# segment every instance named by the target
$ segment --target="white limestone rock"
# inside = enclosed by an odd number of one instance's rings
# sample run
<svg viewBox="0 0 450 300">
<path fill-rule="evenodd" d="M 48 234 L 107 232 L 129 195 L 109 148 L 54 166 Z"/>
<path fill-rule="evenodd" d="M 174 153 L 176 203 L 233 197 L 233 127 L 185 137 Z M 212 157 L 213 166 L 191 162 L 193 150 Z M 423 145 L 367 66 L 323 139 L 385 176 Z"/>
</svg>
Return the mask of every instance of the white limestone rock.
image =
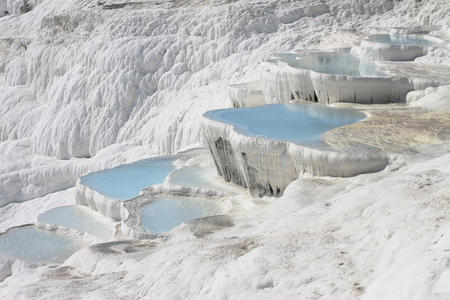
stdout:
<svg viewBox="0 0 450 300">
<path fill-rule="evenodd" d="M 284 190 L 291 182 L 305 174 L 317 176 L 331 176 L 348 177 L 363 173 L 380 171 L 387 165 L 388 160 L 381 152 L 353 149 L 353 151 L 336 151 L 332 149 L 313 149 L 288 142 L 271 140 L 266 138 L 245 136 L 234 131 L 233 126 L 203 117 L 203 133 L 215 162 L 218 173 L 226 180 L 248 188 L 252 195 L 261 197 L 267 195 L 281 196 Z"/>
<path fill-rule="evenodd" d="M 264 65 L 265 70 L 262 74 L 262 79 L 264 88 L 265 103 L 285 103 L 297 99 L 306 100 L 323 104 L 331 104 L 337 102 L 345 102 L 369 104 L 382 103 L 400 102 L 404 101 L 407 93 L 414 88 L 407 78 L 394 78 L 388 77 L 384 78 L 368 77 L 356 77 L 352 76 L 324 74 L 309 70 L 291 67 L 286 65 L 279 65 L 268 63 Z"/>
<path fill-rule="evenodd" d="M 418 57 L 423 56 L 427 54 L 428 48 L 432 48 L 430 46 L 418 45 L 391 44 L 377 42 L 366 39 L 364 39 L 361 44 L 360 49 L 360 57 L 365 60 L 396 61 L 412 61 Z"/>
<path fill-rule="evenodd" d="M 86 206 L 98 212 L 103 215 L 112 219 L 116 221 L 121 221 L 127 217 L 128 212 L 124 209 L 123 204 L 124 201 L 109 197 L 106 196 L 82 184 L 79 179 L 76 186 L 75 200 L 78 205 Z"/>
</svg>

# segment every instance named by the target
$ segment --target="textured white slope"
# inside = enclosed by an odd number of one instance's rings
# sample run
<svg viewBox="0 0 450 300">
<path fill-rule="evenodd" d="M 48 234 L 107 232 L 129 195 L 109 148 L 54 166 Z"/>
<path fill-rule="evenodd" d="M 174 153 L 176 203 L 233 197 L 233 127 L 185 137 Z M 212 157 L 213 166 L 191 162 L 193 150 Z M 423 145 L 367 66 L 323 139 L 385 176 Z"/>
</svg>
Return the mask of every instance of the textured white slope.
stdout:
<svg viewBox="0 0 450 300">
<path fill-rule="evenodd" d="M 259 298 L 307 299 L 311 298 L 342 299 L 448 299 L 448 285 L 447 266 L 449 243 L 448 195 L 450 191 L 449 154 L 429 154 L 421 157 L 408 157 L 405 161 L 399 160 L 387 171 L 345 179 L 301 179 L 292 183 L 281 198 L 258 201 L 232 214 L 234 226 L 217 231 L 200 239 L 193 236 L 189 225 L 178 227 L 170 238 L 157 240 L 154 248 L 144 253 L 90 255 L 84 250 L 84 255 L 68 259 L 70 263 L 94 275 L 77 279 L 53 280 L 52 270 L 13 271 L 13 276 L 0 283 L 0 296 L 13 297 L 24 295 L 37 299 L 53 297 L 68 298 L 67 289 L 81 298 L 88 297 L 101 299 L 126 297 L 173 298 L 214 298 L 227 297 L 235 299 Z"/>
<path fill-rule="evenodd" d="M 0 135 L 1 140 L 27 137 L 31 138 L 33 152 L 65 158 L 94 156 L 100 149 L 116 142 L 138 137 L 157 151 L 172 151 L 196 142 L 200 137 L 195 133 L 199 126 L 188 117 L 198 112 L 189 110 L 192 97 L 187 95 L 192 88 L 219 79 L 225 79 L 244 66 L 257 62 L 276 51 L 288 51 L 318 41 L 321 36 L 339 27 L 355 26 L 369 14 L 380 13 L 393 7 L 392 2 L 340 1 L 336 2 L 304 1 L 298 2 L 282 1 L 255 3 L 243 1 L 236 4 L 212 4 L 200 5 L 185 3 L 181 7 L 165 9 L 172 4 L 149 4 L 121 9 L 105 10 L 90 1 L 49 1 L 37 5 L 30 13 L 17 17 L 4 17 L 0 19 L 0 26 L 4 37 L 29 37 L 30 41 L 20 58 L 2 57 L 6 81 L 0 91 L 1 108 Z M 401 12 L 408 12 L 414 5 L 411 0 L 398 5 Z M 223 99 L 215 106 L 227 106 Z M 168 110 L 172 116 L 169 120 L 165 115 Z M 179 110 L 173 111 L 176 102 Z M 216 100 L 214 95 L 208 102 Z M 417 9 L 419 18 L 422 10 Z"/>
<path fill-rule="evenodd" d="M 435 88 L 431 87 L 424 90 L 414 92 L 408 95 L 407 102 L 412 106 L 421 107 L 425 107 L 437 109 L 441 109 L 450 107 L 450 85 L 446 85 L 444 86 L 435 87 Z"/>
<path fill-rule="evenodd" d="M 0 207 L 8 203 L 15 202 L 20 202 L 43 196 L 50 193 L 76 185 L 77 179 L 85 173 L 102 169 L 149 156 L 148 147 L 140 147 L 132 143 L 125 143 L 120 145 L 116 145 L 104 150 L 94 159 L 83 159 L 61 160 L 46 156 L 40 155 L 36 155 L 32 153 L 29 138 L 15 140 L 10 140 L 0 143 L 0 156 L 3 158 L 0 165 Z"/>
<path fill-rule="evenodd" d="M 0 115 L 0 141 L 17 140 L 24 141 L 29 149 L 23 158 L 16 154 L 17 149 L 2 154 L 2 161 L 15 170 L 2 171 L 0 185 L 0 202 L 6 203 L 31 199 L 75 184 L 77 178 L 88 169 L 87 165 L 56 160 L 46 156 L 33 157 L 34 153 L 65 159 L 73 157 L 90 157 L 105 147 L 118 142 L 146 147 L 147 155 L 168 153 L 201 142 L 200 117 L 206 110 L 232 106 L 226 96 L 228 80 L 240 75 L 234 72 L 248 65 L 247 72 L 255 68 L 255 63 L 277 51 L 287 51 L 305 46 L 311 46 L 332 31 L 355 26 L 364 27 L 361 22 L 373 13 L 381 13 L 393 7 L 388 3 L 369 3 L 300 1 L 276 1 L 264 3 L 242 2 L 227 4 L 216 2 L 205 4 L 184 2 L 141 5 L 106 11 L 90 1 L 59 1 L 47 0 L 36 6 L 28 14 L 0 17 Z M 399 6 L 400 12 L 409 9 L 410 3 L 404 7 Z M 103 167 L 112 166 L 105 161 Z"/>
<path fill-rule="evenodd" d="M 0 204 L 11 203 L 0 208 L 0 230 L 34 221 L 38 214 L 48 209 L 74 201 L 74 190 L 48 194 L 72 186 L 83 173 L 202 143 L 200 130 L 201 116 L 206 110 L 232 106 L 226 95 L 228 83 L 252 73 L 261 61 L 275 52 L 316 47 L 330 49 L 348 45 L 379 27 L 430 25 L 445 25 L 433 34 L 450 39 L 450 3 L 441 0 L 403 1 L 384 0 L 226 1 L 148 1 L 118 9 L 104 10 L 91 0 L 37 0 L 31 12 L 21 15 L 0 16 Z M 395 165 L 380 173 L 345 179 L 298 180 L 289 186 L 282 198 L 254 202 L 244 196 L 236 200 L 233 218 L 235 225 L 198 239 L 192 235 L 195 225 L 180 226 L 168 239 L 157 240 L 157 246 L 146 253 L 126 253 L 85 260 L 96 269 L 88 275 L 69 268 L 30 267 L 16 261 L 11 265 L 12 275 L 0 284 L 0 299 L 60 299 L 77 297 L 86 299 L 149 298 L 220 298 L 247 299 L 276 298 L 375 299 L 448 299 L 448 233 L 449 155 L 433 159 L 428 154 L 420 164 L 414 161 L 417 157 L 406 157 L 409 166 Z M 449 52 L 443 49 L 429 53 L 419 60 L 450 65 Z M 21 4 L 19 0 L 0 0 L 0 7 L 16 15 Z M 445 106 L 432 95 L 422 97 L 419 91 L 417 105 Z M 440 99 L 446 100 L 446 88 L 438 88 Z"/>
<path fill-rule="evenodd" d="M 36 7 L 30 14 L 43 15 L 38 36 L 28 45 L 25 55 L 8 63 L 5 69 L 6 86 L 25 84 L 34 97 L 23 114 L 25 103 L 10 100 L 7 94 L 2 94 L 2 121 L 0 125 L 1 138 L 32 137 L 34 151 L 63 158 L 92 156 L 99 150 L 115 142 L 139 136 L 158 150 L 172 150 L 195 142 L 198 137 L 194 133 L 187 138 L 180 137 L 183 133 L 175 128 L 187 112 L 181 109 L 175 113 L 171 111 L 173 118 L 162 123 L 159 119 L 163 113 L 160 108 L 175 102 L 187 102 L 181 91 L 229 76 L 240 68 L 269 54 L 276 45 L 284 49 L 291 49 L 303 37 L 294 31 L 307 22 L 301 13 L 289 22 L 300 20 L 299 24 L 284 25 L 272 12 L 278 8 L 276 3 L 187 7 L 176 9 L 160 9 L 156 6 L 138 10 L 123 9 L 117 10 L 105 10 L 93 5 L 76 3 L 81 9 L 65 10 L 67 5 L 53 7 L 54 13 L 46 12 L 44 4 Z M 327 12 L 323 9 L 311 9 L 311 14 L 317 15 Z M 7 27 L 9 16 L 0 20 L 0 26 Z M 166 140 L 162 137 L 168 131 L 173 133 Z M 19 120 L 11 118 L 19 113 L 23 116 Z M 279 17 L 284 20 L 284 13 Z"/>
</svg>

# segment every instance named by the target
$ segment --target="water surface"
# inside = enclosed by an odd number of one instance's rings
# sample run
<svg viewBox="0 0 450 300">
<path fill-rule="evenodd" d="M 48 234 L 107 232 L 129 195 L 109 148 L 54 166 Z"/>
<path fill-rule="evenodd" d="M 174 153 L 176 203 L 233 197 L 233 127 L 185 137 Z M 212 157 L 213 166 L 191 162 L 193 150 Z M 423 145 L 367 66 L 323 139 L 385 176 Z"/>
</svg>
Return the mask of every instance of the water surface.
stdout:
<svg viewBox="0 0 450 300">
<path fill-rule="evenodd" d="M 429 40 L 419 37 L 416 36 L 400 35 L 378 34 L 374 35 L 369 36 L 368 40 L 373 42 L 389 44 L 407 45 L 430 46 L 435 45 L 435 43 Z"/>
<path fill-rule="evenodd" d="M 69 206 L 63 206 L 52 209 L 38 216 L 38 221 L 41 223 L 56 225 L 74 229 L 83 232 L 87 232 L 101 239 L 109 238 L 113 235 L 112 228 L 102 221 L 103 216 L 95 213 L 87 211 L 89 209 L 76 205 Z"/>
<path fill-rule="evenodd" d="M 276 54 L 271 62 L 283 62 L 294 68 L 299 68 L 313 71 L 324 74 L 343 75 L 357 77 L 387 77 L 389 76 L 385 73 L 376 70 L 376 66 L 373 62 L 361 60 L 347 52 L 313 52 L 315 53 L 301 54 L 294 54 L 286 53 Z"/>
<path fill-rule="evenodd" d="M 127 200 L 139 196 L 141 190 L 152 185 L 163 183 L 168 174 L 175 169 L 173 162 L 176 158 L 161 157 L 138 161 L 134 163 L 121 165 L 117 167 L 96 172 L 81 177 L 81 183 L 86 186 L 106 196 L 121 200 Z"/>
<path fill-rule="evenodd" d="M 144 229 L 152 233 L 158 234 L 170 231 L 170 230 L 187 221 L 203 217 L 217 214 L 220 210 L 219 206 L 211 200 L 207 200 L 188 197 L 180 197 L 176 196 L 160 195 L 152 202 L 145 205 L 140 209 L 141 217 L 141 223 Z"/>
<path fill-rule="evenodd" d="M 348 109 L 335 108 L 316 104 L 276 104 L 250 108 L 240 108 L 213 110 L 205 113 L 204 116 L 211 119 L 232 125 L 237 132 L 249 136 L 254 136 L 261 139 L 258 143 L 264 144 L 264 138 L 287 141 L 297 144 L 312 147 L 320 147 L 325 146 L 322 138 L 325 133 L 332 129 L 357 122 L 366 118 L 365 114 L 359 111 Z"/>
<path fill-rule="evenodd" d="M 207 190 L 226 191 L 231 192 L 236 191 L 237 187 L 234 186 L 230 183 L 224 181 L 223 177 L 219 176 L 216 169 L 212 168 L 204 168 L 193 166 L 188 166 L 178 169 L 172 172 L 169 177 L 169 183 L 173 184 L 187 187 L 198 188 Z"/>
<path fill-rule="evenodd" d="M 10 229 L 5 233 L 0 235 L 0 255 L 16 258 L 29 262 L 38 263 L 59 263 L 65 261 L 68 257 L 81 248 L 81 244 L 59 234 L 39 229 L 34 226 L 26 226 Z"/>
</svg>

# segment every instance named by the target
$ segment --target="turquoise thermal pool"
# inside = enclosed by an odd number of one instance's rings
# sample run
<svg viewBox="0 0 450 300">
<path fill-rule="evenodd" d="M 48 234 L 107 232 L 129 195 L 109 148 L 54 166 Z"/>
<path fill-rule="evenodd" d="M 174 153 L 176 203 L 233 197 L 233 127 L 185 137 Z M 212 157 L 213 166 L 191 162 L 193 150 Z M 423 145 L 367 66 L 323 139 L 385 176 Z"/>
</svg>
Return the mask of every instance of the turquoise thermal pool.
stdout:
<svg viewBox="0 0 450 300">
<path fill-rule="evenodd" d="M 73 240 L 55 233 L 39 229 L 34 226 L 25 226 L 23 227 L 13 228 L 0 235 L 0 255 L 15 258 L 34 263 L 58 263 L 62 262 L 75 252 L 81 248 L 81 244 Z"/>
<path fill-rule="evenodd" d="M 358 122 L 366 118 L 365 114 L 361 112 L 349 109 L 334 108 L 332 107 L 313 104 L 305 104 L 276 104 L 250 108 L 240 108 L 213 110 L 205 113 L 204 116 L 210 119 L 233 125 L 236 131 L 247 136 L 252 136 L 292 142 L 296 144 L 312 147 L 323 147 L 325 144 L 322 139 L 325 132 L 338 127 Z"/>
<path fill-rule="evenodd" d="M 138 196 L 143 189 L 152 185 L 163 183 L 168 174 L 176 168 L 173 164 L 174 158 L 161 157 L 157 158 L 143 160 L 130 164 L 126 164 L 113 168 L 91 173 L 81 177 L 81 183 L 86 186 L 108 197 L 123 200 L 127 200 Z"/>
<path fill-rule="evenodd" d="M 187 166 L 176 170 L 171 173 L 169 177 L 169 183 L 173 184 L 187 187 L 198 188 L 206 190 L 210 190 L 227 191 L 231 192 L 236 190 L 237 188 L 224 181 L 222 177 L 217 174 L 217 170 L 212 168 L 204 168 L 191 166 Z"/>
<path fill-rule="evenodd" d="M 63 206 L 52 209 L 38 216 L 38 222 L 43 223 L 61 226 L 67 228 L 71 228 L 81 232 L 87 232 L 99 238 L 110 238 L 113 234 L 113 229 L 104 222 L 101 221 L 104 217 L 94 212 L 89 211 L 88 209 L 77 205 L 73 205 L 69 206 Z"/>
<path fill-rule="evenodd" d="M 183 197 L 163 195 L 158 195 L 155 200 L 145 205 L 140 208 L 141 220 L 142 227 L 149 232 L 156 234 L 167 232 L 181 224 L 190 220 L 213 215 L 218 214 L 220 210 L 219 206 L 215 202 L 206 200 L 189 197 Z"/>
<path fill-rule="evenodd" d="M 283 62 L 292 67 L 313 71 L 324 74 L 341 75 L 357 77 L 388 77 L 388 75 L 382 72 L 377 71 L 375 64 L 369 61 L 363 61 L 347 52 L 314 52 L 307 54 L 290 54 L 288 53 L 276 54 L 271 62 Z"/>
<path fill-rule="evenodd" d="M 376 35 L 372 35 L 367 39 L 372 42 L 389 44 L 404 45 L 430 46 L 437 44 L 427 39 L 425 39 L 417 36 L 401 35 L 378 34 L 374 34 Z"/>
</svg>

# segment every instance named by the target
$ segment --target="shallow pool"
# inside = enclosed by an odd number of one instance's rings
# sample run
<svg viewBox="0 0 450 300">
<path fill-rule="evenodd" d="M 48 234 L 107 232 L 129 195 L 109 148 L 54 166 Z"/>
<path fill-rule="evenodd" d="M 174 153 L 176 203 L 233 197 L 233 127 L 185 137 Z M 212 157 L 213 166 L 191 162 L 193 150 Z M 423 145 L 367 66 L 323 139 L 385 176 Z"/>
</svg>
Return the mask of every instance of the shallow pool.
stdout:
<svg viewBox="0 0 450 300">
<path fill-rule="evenodd" d="M 161 195 L 152 202 L 142 206 L 140 210 L 142 227 L 149 232 L 157 234 L 167 232 L 176 227 L 184 222 L 202 217 L 214 215 L 220 213 L 220 207 L 215 202 L 196 198 Z"/>
<path fill-rule="evenodd" d="M 38 229 L 34 226 L 27 226 L 23 227 L 15 228 L 9 230 L 5 233 L 0 235 L 0 255 L 21 259 L 25 261 L 36 263 L 55 263 L 62 262 L 75 252 L 81 248 L 81 244 L 61 235 L 43 230 Z"/>
<path fill-rule="evenodd" d="M 362 120 L 366 118 L 365 114 L 361 112 L 349 109 L 344 109 L 336 108 L 314 104 L 305 104 L 278 104 L 249 108 L 224 109 L 209 111 L 204 114 L 205 117 L 228 124 L 233 125 L 236 131 L 247 136 L 255 136 L 262 139 L 256 142 L 263 144 L 265 138 L 288 141 L 301 145 L 313 147 L 320 147 L 325 146 L 322 138 L 324 133 L 334 128 L 354 123 Z"/>
<path fill-rule="evenodd" d="M 83 232 L 87 232 L 99 238 L 107 239 L 113 235 L 113 231 L 112 227 L 107 225 L 106 221 L 102 220 L 104 217 L 94 212 L 88 211 L 88 209 L 77 205 L 72 205 L 70 206 L 63 206 L 52 209 L 38 216 L 38 221 L 41 223 L 56 225 L 74 229 Z"/>
<path fill-rule="evenodd" d="M 389 44 L 407 45 L 430 46 L 435 45 L 435 43 L 431 41 L 417 36 L 402 35 L 376 34 L 374 35 L 369 36 L 368 40 L 372 42 L 382 43 Z"/>
<path fill-rule="evenodd" d="M 182 186 L 210 190 L 229 192 L 235 192 L 238 188 L 230 183 L 224 181 L 223 177 L 219 176 L 216 169 L 212 168 L 204 168 L 193 166 L 188 166 L 176 170 L 172 172 L 169 176 L 169 183 Z"/>
<path fill-rule="evenodd" d="M 168 174 L 176 168 L 173 164 L 174 158 L 161 157 L 157 158 L 143 160 L 130 164 L 126 164 L 113 168 L 91 173 L 85 176 L 81 177 L 81 183 L 86 186 L 106 196 L 121 200 L 127 200 L 138 196 L 143 189 L 152 185 L 163 183 Z"/>
<path fill-rule="evenodd" d="M 388 77 L 388 75 L 382 72 L 377 71 L 375 64 L 369 61 L 363 61 L 347 52 L 313 52 L 315 53 L 303 54 L 297 54 L 283 53 L 274 55 L 272 62 L 283 62 L 292 67 L 315 71 L 316 72 L 325 74 L 342 75 L 357 77 Z"/>
</svg>

